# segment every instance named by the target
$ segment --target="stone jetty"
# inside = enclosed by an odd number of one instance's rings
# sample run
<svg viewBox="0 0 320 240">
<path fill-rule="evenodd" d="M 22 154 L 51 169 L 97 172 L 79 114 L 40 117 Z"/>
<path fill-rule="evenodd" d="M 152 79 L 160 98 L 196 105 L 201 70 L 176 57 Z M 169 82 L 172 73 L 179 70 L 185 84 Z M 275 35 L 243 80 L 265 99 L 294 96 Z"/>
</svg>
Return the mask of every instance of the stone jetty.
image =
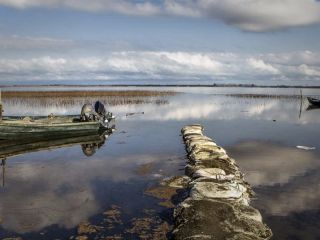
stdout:
<svg viewBox="0 0 320 240">
<path fill-rule="evenodd" d="M 245 180 L 234 159 L 230 158 L 224 149 L 216 144 L 212 139 L 203 135 L 203 127 L 200 125 L 188 125 L 181 130 L 188 155 L 188 163 L 185 168 L 187 176 L 190 178 L 187 185 L 188 197 L 175 208 L 174 213 L 175 226 L 173 232 L 173 239 L 178 240 L 205 240 L 209 239 L 216 240 L 237 240 L 270 239 L 272 236 L 272 231 L 263 222 L 260 212 L 256 209 L 250 206 L 250 199 L 254 194 L 249 185 Z"/>
</svg>

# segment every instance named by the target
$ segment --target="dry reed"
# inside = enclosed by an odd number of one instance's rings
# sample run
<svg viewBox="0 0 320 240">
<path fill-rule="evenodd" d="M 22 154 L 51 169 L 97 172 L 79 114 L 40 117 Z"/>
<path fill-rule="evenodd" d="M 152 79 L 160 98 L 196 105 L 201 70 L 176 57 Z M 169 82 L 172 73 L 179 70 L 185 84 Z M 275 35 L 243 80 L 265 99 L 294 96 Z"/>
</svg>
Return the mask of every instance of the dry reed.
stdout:
<svg viewBox="0 0 320 240">
<path fill-rule="evenodd" d="M 92 97 L 146 97 L 167 96 L 171 96 L 176 94 L 172 91 L 153 91 L 135 90 L 103 91 L 93 91 L 88 91 L 3 91 L 1 96 L 5 99 L 6 98 L 54 98 L 75 97 L 79 97 L 83 98 Z"/>
</svg>

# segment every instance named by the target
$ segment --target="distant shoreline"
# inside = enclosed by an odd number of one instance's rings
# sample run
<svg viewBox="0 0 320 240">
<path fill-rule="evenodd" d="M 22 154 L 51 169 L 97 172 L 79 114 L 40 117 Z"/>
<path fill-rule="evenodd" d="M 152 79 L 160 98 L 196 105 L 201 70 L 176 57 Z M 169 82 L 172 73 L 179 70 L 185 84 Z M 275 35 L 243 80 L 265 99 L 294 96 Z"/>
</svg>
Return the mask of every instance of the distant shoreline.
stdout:
<svg viewBox="0 0 320 240">
<path fill-rule="evenodd" d="M 24 87 L 36 87 L 34 88 L 43 87 L 208 87 L 217 88 L 226 87 L 249 88 L 293 88 L 314 89 L 320 89 L 320 86 L 316 86 L 288 85 L 265 85 L 243 84 L 98 84 L 79 85 L 67 84 L 54 84 L 32 85 L 19 85 L 13 84 L 15 85 L 0 85 L 0 88 Z"/>
</svg>

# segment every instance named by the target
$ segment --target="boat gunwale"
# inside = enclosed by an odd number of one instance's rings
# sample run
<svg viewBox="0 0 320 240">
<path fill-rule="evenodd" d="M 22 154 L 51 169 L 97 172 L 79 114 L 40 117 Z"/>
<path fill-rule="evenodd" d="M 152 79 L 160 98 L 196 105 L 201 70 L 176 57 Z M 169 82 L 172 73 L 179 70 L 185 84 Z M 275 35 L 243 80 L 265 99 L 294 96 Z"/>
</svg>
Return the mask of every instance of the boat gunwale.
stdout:
<svg viewBox="0 0 320 240">
<path fill-rule="evenodd" d="M 315 98 L 311 97 L 307 97 L 307 99 L 309 103 L 310 104 L 314 106 L 319 107 L 320 105 L 320 99 Z"/>
<path fill-rule="evenodd" d="M 75 115 L 59 115 L 51 117 L 45 116 L 36 116 L 30 117 L 30 120 L 24 120 L 24 117 L 20 116 L 21 117 L 15 116 L 7 116 L 3 118 L 0 122 L 0 127 L 6 127 L 11 128 L 9 127 L 26 128 L 45 128 L 50 127 L 48 128 L 57 127 L 73 127 L 96 126 L 102 126 L 101 122 L 97 121 L 80 121 L 80 120 L 79 116 Z"/>
<path fill-rule="evenodd" d="M 99 122 L 59 122 L 54 122 L 50 123 L 50 122 L 45 123 L 37 122 L 23 122 L 23 120 L 11 121 L 3 120 L 1 121 L 0 122 L 0 126 L 7 127 L 11 127 L 9 126 L 16 127 L 46 127 L 65 126 L 74 126 L 97 125 L 101 125 L 101 123 Z M 19 121 L 21 122 L 16 122 Z"/>
</svg>

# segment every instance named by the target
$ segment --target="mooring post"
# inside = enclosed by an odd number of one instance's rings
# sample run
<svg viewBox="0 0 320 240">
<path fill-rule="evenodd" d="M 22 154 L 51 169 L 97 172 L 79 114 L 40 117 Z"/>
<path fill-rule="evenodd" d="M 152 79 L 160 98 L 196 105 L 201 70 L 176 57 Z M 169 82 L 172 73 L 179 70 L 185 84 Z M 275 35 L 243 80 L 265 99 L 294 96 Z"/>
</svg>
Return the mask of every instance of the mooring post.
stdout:
<svg viewBox="0 0 320 240">
<path fill-rule="evenodd" d="M 300 89 L 300 106 L 299 119 L 301 118 L 302 110 L 303 97 L 302 93 L 302 89 Z"/>
<path fill-rule="evenodd" d="M 2 113 L 3 111 L 1 97 L 1 88 L 0 91 L 0 122 L 2 119 Z"/>
<path fill-rule="evenodd" d="M 3 109 L 1 97 L 1 87 L 0 90 L 0 121 L 2 121 L 2 117 Z"/>
<path fill-rule="evenodd" d="M 2 187 L 6 186 L 5 185 L 5 170 L 6 162 L 6 158 L 5 158 L 1 160 L 1 162 L 0 166 L 2 166 Z"/>
</svg>

